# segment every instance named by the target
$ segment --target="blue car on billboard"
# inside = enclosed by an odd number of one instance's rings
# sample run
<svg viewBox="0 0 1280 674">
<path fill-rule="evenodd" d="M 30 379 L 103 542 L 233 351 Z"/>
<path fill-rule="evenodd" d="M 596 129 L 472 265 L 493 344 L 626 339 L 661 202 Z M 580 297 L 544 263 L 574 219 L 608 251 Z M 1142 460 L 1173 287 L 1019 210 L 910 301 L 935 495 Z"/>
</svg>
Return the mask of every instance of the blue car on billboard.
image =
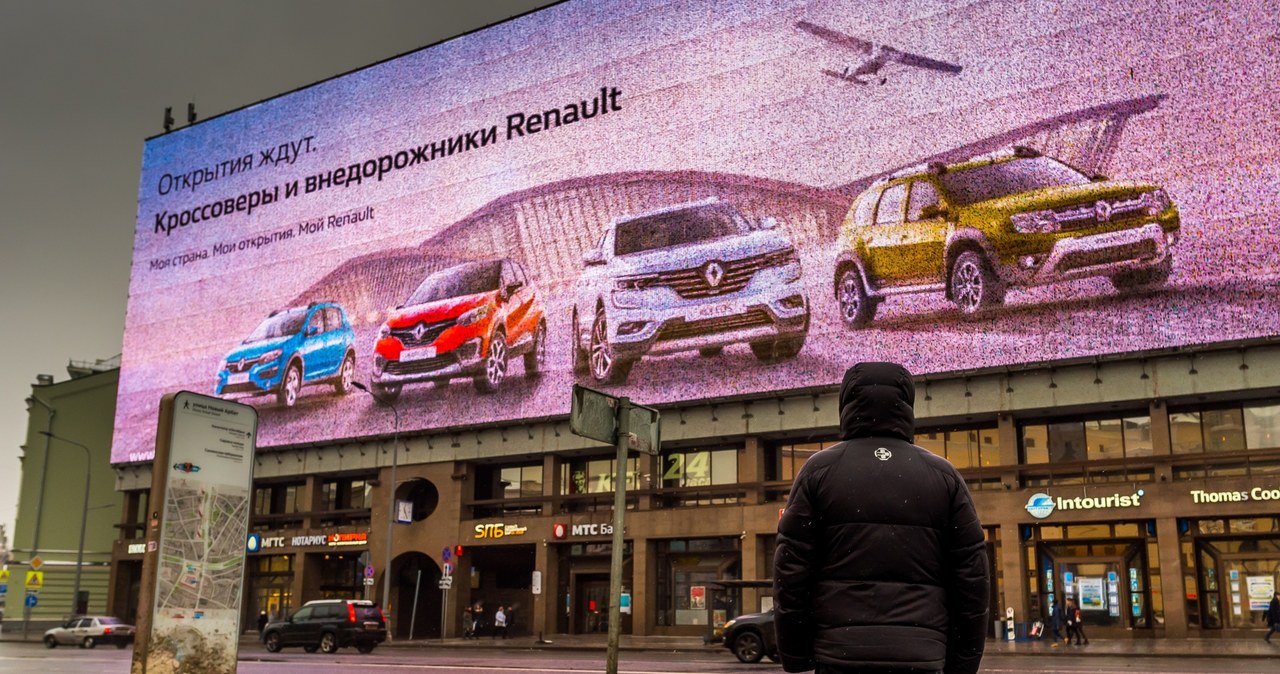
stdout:
<svg viewBox="0 0 1280 674">
<path fill-rule="evenodd" d="M 336 303 L 319 302 L 274 312 L 259 324 L 252 333 L 226 356 L 217 375 L 216 395 L 226 398 L 275 394 L 278 405 L 290 407 L 296 403 L 303 385 L 331 384 L 339 395 L 350 393 L 355 374 L 354 332 L 344 309 Z"/>
</svg>

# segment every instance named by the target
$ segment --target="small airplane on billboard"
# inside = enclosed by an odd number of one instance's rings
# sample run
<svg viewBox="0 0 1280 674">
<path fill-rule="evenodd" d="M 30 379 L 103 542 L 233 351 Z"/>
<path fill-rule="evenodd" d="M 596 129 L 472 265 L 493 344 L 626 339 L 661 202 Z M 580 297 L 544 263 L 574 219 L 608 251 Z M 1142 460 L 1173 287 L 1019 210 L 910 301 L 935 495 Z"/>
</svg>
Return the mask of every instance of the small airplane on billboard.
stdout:
<svg viewBox="0 0 1280 674">
<path fill-rule="evenodd" d="M 859 64 L 846 66 L 841 70 L 823 68 L 822 73 L 836 78 L 861 85 L 875 84 L 884 85 L 888 80 L 886 69 L 894 64 L 951 74 L 957 74 L 962 70 L 962 66 L 903 51 L 887 45 L 873 43 L 838 31 L 803 20 L 796 23 L 796 27 L 817 37 L 866 56 Z"/>
</svg>

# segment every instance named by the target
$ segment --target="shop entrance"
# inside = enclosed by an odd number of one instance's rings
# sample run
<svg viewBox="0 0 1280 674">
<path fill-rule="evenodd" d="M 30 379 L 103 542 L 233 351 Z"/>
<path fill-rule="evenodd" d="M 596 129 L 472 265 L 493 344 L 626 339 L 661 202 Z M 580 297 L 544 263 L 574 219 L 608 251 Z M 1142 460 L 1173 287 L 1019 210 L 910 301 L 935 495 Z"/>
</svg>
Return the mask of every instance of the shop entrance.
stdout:
<svg viewBox="0 0 1280 674">
<path fill-rule="evenodd" d="M 1079 607 L 1087 631 L 1091 626 L 1100 630 L 1146 628 L 1151 626 L 1149 576 L 1145 540 L 1099 542 L 1041 543 L 1038 547 L 1039 564 L 1046 591 L 1046 607 L 1061 602 L 1065 609 L 1068 600 Z"/>
<path fill-rule="evenodd" d="M 575 574 L 575 585 L 573 593 L 575 599 L 573 632 L 578 634 L 607 633 L 609 612 L 610 582 L 608 574 Z"/>
<path fill-rule="evenodd" d="M 1202 540 L 1197 544 L 1198 586 L 1203 627 L 1234 629 L 1267 628 L 1265 613 L 1272 594 L 1280 584 L 1280 548 L 1275 540 L 1255 539 L 1231 540 Z"/>
</svg>

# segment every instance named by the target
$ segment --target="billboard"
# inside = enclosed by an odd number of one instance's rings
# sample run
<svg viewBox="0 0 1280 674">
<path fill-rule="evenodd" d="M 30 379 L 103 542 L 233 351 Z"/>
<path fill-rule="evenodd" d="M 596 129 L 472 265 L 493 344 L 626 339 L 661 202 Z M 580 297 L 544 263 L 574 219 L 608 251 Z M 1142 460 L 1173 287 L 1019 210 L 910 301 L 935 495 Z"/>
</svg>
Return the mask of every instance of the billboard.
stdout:
<svg viewBox="0 0 1280 674">
<path fill-rule="evenodd" d="M 559 5 L 155 138 L 145 143 L 113 455 L 115 462 L 148 460 L 153 443 L 151 413 L 163 393 L 183 388 L 243 399 L 261 411 L 260 447 L 387 433 L 375 400 L 350 386 L 354 380 L 400 408 L 403 431 L 567 415 L 573 382 L 655 404 L 831 385 L 858 359 L 890 359 L 929 373 L 1280 335 L 1277 152 L 1280 19 L 1262 1 L 1187 7 L 1152 1 L 1032 3 L 1013 10 L 999 2 L 889 4 L 843 0 L 755 2 L 611 2 L 579 0 Z"/>
</svg>

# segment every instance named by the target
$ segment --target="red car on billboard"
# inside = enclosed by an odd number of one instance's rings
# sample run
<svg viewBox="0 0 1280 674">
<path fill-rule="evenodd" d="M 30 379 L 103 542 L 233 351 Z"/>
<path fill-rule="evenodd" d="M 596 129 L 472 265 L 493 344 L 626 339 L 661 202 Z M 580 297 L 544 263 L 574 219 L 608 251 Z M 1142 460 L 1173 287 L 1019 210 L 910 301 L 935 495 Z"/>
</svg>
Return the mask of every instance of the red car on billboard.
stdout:
<svg viewBox="0 0 1280 674">
<path fill-rule="evenodd" d="M 402 306 L 393 311 L 381 328 L 375 345 L 373 378 L 374 392 L 384 399 L 396 399 L 405 384 L 430 381 L 446 383 L 455 378 L 471 377 L 478 392 L 496 392 L 507 376 L 511 359 L 522 356 L 525 376 L 536 376 L 544 366 L 546 354 L 546 323 L 540 294 L 533 288 L 522 265 L 508 258 L 459 264 L 428 275 Z"/>
</svg>

